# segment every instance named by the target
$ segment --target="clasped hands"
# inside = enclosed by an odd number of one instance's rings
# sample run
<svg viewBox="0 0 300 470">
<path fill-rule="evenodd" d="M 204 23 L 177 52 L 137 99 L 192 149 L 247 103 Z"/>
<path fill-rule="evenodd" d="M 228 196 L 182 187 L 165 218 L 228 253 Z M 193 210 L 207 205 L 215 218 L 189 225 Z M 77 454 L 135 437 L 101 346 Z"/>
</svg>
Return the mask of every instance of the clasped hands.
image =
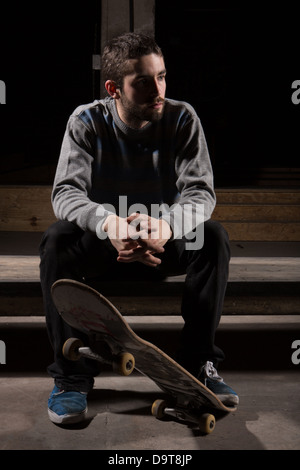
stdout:
<svg viewBox="0 0 300 470">
<path fill-rule="evenodd" d="M 128 217 L 124 218 L 114 215 L 109 215 L 103 225 L 103 229 L 107 234 L 112 244 L 118 253 L 117 259 L 119 262 L 128 263 L 137 261 L 149 266 L 155 267 L 161 264 L 161 259 L 154 255 L 159 254 L 164 252 L 164 246 L 172 235 L 172 231 L 168 223 L 163 219 L 157 219 L 144 214 L 134 213 Z"/>
</svg>

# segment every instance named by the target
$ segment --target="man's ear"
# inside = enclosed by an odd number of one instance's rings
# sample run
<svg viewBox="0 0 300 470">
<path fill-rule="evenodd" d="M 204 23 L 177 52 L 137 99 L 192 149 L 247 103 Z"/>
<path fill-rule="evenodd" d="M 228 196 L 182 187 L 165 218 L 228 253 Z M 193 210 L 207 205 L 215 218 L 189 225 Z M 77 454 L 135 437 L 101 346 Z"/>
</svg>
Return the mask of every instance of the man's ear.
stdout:
<svg viewBox="0 0 300 470">
<path fill-rule="evenodd" d="M 109 95 L 115 99 L 119 99 L 120 97 L 119 89 L 118 88 L 115 82 L 111 80 L 107 80 L 105 83 L 105 88 Z"/>
</svg>

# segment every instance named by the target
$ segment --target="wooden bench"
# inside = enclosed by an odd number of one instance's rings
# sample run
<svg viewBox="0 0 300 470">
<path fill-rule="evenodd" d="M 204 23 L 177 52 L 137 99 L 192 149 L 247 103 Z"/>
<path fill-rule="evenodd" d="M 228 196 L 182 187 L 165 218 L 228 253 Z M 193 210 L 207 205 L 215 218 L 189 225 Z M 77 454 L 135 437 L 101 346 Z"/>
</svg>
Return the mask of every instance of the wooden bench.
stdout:
<svg viewBox="0 0 300 470">
<path fill-rule="evenodd" d="M 212 218 L 221 222 L 229 233 L 230 240 L 234 241 L 295 242 L 300 242 L 300 190 L 248 189 L 216 189 L 217 205 L 213 214 Z M 50 200 L 51 186 L 0 186 L 0 231 L 43 232 L 55 219 Z"/>
</svg>

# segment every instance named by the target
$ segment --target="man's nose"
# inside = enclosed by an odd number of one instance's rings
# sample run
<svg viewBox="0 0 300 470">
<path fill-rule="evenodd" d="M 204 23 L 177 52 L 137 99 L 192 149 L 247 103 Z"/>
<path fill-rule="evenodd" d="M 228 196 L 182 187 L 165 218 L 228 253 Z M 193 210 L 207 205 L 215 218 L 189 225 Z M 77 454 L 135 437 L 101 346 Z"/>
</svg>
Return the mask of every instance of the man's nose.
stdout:
<svg viewBox="0 0 300 470">
<path fill-rule="evenodd" d="M 151 95 L 154 96 L 159 96 L 160 94 L 160 85 L 158 81 L 159 80 L 153 79 L 151 86 Z"/>
</svg>

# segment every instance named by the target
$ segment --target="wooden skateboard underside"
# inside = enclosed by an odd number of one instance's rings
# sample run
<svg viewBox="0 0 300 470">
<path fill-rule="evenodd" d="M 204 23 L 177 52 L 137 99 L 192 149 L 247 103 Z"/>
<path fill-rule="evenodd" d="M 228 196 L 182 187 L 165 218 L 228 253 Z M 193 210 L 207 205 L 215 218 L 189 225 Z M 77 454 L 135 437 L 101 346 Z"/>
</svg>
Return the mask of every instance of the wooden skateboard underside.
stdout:
<svg viewBox="0 0 300 470">
<path fill-rule="evenodd" d="M 227 412 L 232 411 L 236 408 L 228 408 L 219 401 L 217 397 L 187 371 L 154 345 L 137 336 L 115 307 L 103 296 L 95 290 L 76 281 L 68 280 L 59 280 L 52 286 L 52 294 L 53 300 L 62 318 L 72 327 L 89 335 L 97 333 L 97 339 L 102 340 L 108 344 L 113 354 L 117 355 L 122 352 L 129 352 L 134 356 L 136 369 L 153 380 L 161 389 L 174 397 L 186 407 L 218 409 Z"/>
</svg>

